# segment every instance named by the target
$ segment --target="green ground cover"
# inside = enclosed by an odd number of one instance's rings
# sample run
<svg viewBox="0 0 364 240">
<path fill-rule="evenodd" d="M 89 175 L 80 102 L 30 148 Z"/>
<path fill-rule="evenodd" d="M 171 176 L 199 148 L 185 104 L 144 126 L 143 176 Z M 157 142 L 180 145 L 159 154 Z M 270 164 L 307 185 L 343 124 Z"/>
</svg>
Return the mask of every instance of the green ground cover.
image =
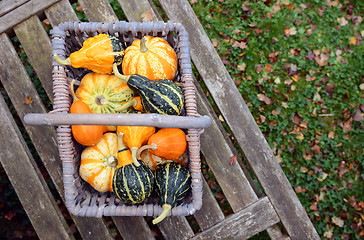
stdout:
<svg viewBox="0 0 364 240">
<path fill-rule="evenodd" d="M 290 0 L 276 1 L 252 1 L 224 0 L 213 1 L 203 0 L 194 0 L 191 4 L 230 74 L 265 136 L 321 237 L 331 239 L 358 239 L 364 237 L 363 224 L 364 193 L 363 176 L 363 101 L 364 55 L 362 39 L 364 35 L 363 19 L 364 1 L 294 1 Z"/>
</svg>

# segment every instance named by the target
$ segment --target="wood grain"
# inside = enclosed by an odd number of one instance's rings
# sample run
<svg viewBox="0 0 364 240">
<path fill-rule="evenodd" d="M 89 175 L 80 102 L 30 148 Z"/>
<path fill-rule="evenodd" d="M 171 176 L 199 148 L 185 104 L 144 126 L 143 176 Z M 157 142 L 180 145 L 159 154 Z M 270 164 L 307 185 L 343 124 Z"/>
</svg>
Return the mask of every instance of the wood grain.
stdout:
<svg viewBox="0 0 364 240">
<path fill-rule="evenodd" d="M 227 217 L 225 220 L 210 228 L 206 230 L 201 233 L 197 234 L 190 240 L 227 239 L 232 240 L 236 239 L 243 240 L 255 235 L 260 232 L 269 227 L 279 222 L 279 217 L 275 212 L 268 198 L 264 197 L 255 203 L 249 206 L 243 210 Z"/>
<path fill-rule="evenodd" d="M 190 239 L 194 234 L 192 230 L 185 217 L 179 216 L 171 216 L 166 218 L 161 222 L 157 224 L 162 233 L 166 240 L 179 240 Z"/>
<path fill-rule="evenodd" d="M 0 95 L 0 135 L 3 139 L 0 142 L 1 149 L 0 154 L 0 161 L 12 184 L 39 238 L 44 239 L 74 239 L 68 226 L 50 191 L 37 166 L 4 100 L 2 95 Z"/>
<path fill-rule="evenodd" d="M 135 217 L 133 216 L 123 217 L 125 216 L 122 216 L 118 217 L 113 217 L 113 220 L 120 233 L 123 238 L 123 239 L 144 240 L 151 240 L 155 239 L 152 232 L 144 218 L 140 216 Z"/>
<path fill-rule="evenodd" d="M 2 33 L 7 30 L 11 28 L 21 22 L 34 15 L 36 15 L 53 4 L 59 1 L 60 0 L 46 0 L 48 1 L 40 0 L 31 0 L 29 1 L 28 1 L 4 15 L 0 17 L 0 33 Z"/>
<path fill-rule="evenodd" d="M 52 48 L 50 40 L 44 29 L 42 24 L 37 15 L 32 17 L 20 23 L 13 28 L 19 40 L 25 51 L 30 62 L 43 86 L 44 89 L 47 94 L 48 98 L 53 102 L 52 77 Z"/>
<path fill-rule="evenodd" d="M 58 25 L 63 22 L 75 21 L 79 20 L 70 3 L 68 0 L 62 0 L 58 2 L 49 7 L 50 8 L 45 9 L 45 13 L 51 24 L 54 27 Z"/>
<path fill-rule="evenodd" d="M 79 0 L 80 5 L 82 8 L 89 22 L 114 22 L 118 21 L 118 19 L 112 8 L 110 4 L 107 0 Z"/>
<path fill-rule="evenodd" d="M 309 239 L 320 239 L 305 210 L 299 201 L 289 182 L 277 161 L 269 146 L 230 76 L 199 21 L 193 11 L 188 1 L 184 0 L 179 1 L 165 0 L 159 0 L 168 17 L 176 22 L 181 22 L 186 28 L 190 36 L 191 57 L 214 100 L 244 153 L 255 173 L 265 192 L 272 202 L 273 205 L 280 217 L 287 231 L 292 238 Z"/>
<path fill-rule="evenodd" d="M 29 1 L 31 0 L 3 0 L 1 1 L 0 2 L 0 17 L 8 13 L 16 8 Z"/>
</svg>

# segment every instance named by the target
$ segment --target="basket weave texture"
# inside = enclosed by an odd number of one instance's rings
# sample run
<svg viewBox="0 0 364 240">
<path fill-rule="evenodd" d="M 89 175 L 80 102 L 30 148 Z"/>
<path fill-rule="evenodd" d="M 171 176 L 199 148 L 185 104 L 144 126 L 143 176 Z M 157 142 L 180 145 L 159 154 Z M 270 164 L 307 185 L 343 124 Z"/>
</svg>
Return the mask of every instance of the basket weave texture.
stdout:
<svg viewBox="0 0 364 240">
<path fill-rule="evenodd" d="M 51 31 L 53 52 L 57 53 L 62 58 L 66 58 L 73 52 L 79 50 L 86 39 L 100 33 L 106 33 L 118 36 L 126 48 L 136 39 L 146 35 L 162 37 L 169 42 L 176 52 L 178 59 L 178 71 L 175 80 L 182 82 L 182 89 L 185 99 L 186 115 L 199 117 L 196 106 L 194 81 L 192 75 L 192 71 L 188 38 L 188 33 L 182 25 L 171 21 L 166 22 L 126 22 L 122 21 L 113 23 L 81 22 L 65 22 L 56 27 Z M 114 216 L 158 216 L 163 212 L 156 196 L 152 196 L 142 203 L 137 205 L 126 205 L 111 192 L 101 193 L 96 191 L 87 183 L 80 178 L 79 172 L 80 158 L 82 147 L 73 139 L 70 125 L 62 125 L 57 127 L 57 138 L 58 148 L 63 167 L 65 202 L 66 206 L 73 215 L 91 217 Z M 187 134 L 189 165 L 192 180 L 190 193 L 170 211 L 169 215 L 176 216 L 184 216 L 192 214 L 202 206 L 202 185 L 200 151 L 200 139 L 201 129 L 187 129 Z M 52 76 L 53 80 L 54 108 L 53 113 L 68 113 L 72 102 L 69 88 L 71 79 L 81 80 L 88 70 L 61 66 L 54 59 Z"/>
</svg>

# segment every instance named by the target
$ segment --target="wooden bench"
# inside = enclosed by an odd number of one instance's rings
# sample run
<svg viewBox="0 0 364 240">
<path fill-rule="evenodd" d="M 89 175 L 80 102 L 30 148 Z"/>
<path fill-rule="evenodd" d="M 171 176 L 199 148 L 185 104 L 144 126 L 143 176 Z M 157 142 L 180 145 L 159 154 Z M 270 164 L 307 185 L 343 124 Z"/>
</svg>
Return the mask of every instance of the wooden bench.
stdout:
<svg viewBox="0 0 364 240">
<path fill-rule="evenodd" d="M 225 130 L 202 89 L 196 81 L 198 110 L 201 115 L 210 115 L 213 124 L 201 136 L 201 155 L 216 179 L 232 209 L 232 214 L 225 216 L 207 183 L 204 181 L 203 207 L 191 217 L 169 217 L 156 226 L 165 239 L 246 239 L 267 229 L 270 239 L 316 239 L 320 238 L 307 215 L 245 103 L 187 0 L 159 0 L 160 5 L 169 19 L 183 24 L 189 32 L 192 61 L 226 123 L 254 173 L 250 174 Z M 0 80 L 20 120 L 28 113 L 46 113 L 47 110 L 9 38 L 15 34 L 19 40 L 48 97 L 52 102 L 51 42 L 40 20 L 47 18 L 53 27 L 64 21 L 79 21 L 68 0 L 2 0 L 0 4 Z M 1 95 L 0 100 L 1 127 L 0 132 L 2 137 L 0 159 L 3 166 L 37 234 L 40 239 L 74 239 L 70 226 L 61 212 L 33 157 L 5 100 Z M 31 126 L 22 123 L 20 127 L 24 127 L 63 202 L 64 194 L 62 175 L 62 164 L 58 155 L 55 128 L 48 126 Z M 123 239 L 155 239 L 151 230 L 150 217 L 111 217 L 112 222 Z M 104 219 L 71 216 L 72 220 L 83 239 L 113 239 Z M 151 0 L 119 0 L 120 5 L 128 21 L 142 21 L 147 16 L 156 20 L 162 20 Z M 119 21 L 108 0 L 78 0 L 89 21 L 98 22 L 112 22 Z M 229 159 L 233 156 L 238 156 L 237 164 L 230 164 Z M 263 192 L 259 191 L 252 178 L 257 179 Z M 199 231 L 194 232 L 190 224 L 198 224 Z"/>
</svg>

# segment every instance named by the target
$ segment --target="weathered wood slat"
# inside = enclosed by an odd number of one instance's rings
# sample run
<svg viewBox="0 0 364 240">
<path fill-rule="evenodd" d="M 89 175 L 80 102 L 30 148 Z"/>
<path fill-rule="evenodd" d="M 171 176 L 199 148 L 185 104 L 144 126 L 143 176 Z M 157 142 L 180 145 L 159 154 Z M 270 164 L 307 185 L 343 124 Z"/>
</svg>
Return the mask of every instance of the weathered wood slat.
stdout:
<svg viewBox="0 0 364 240">
<path fill-rule="evenodd" d="M 152 232 L 144 218 L 139 216 L 137 217 L 130 216 L 128 217 L 113 217 L 113 220 L 120 233 L 123 238 L 123 239 L 144 240 L 151 240 L 155 239 Z"/>
<path fill-rule="evenodd" d="M 212 192 L 204 178 L 203 179 L 203 200 L 201 209 L 194 214 L 194 216 L 197 221 L 199 225 L 201 230 L 204 230 L 209 228 L 217 223 L 222 221 L 225 217 L 224 214 L 221 209 Z"/>
<path fill-rule="evenodd" d="M 188 223 L 187 219 L 184 217 L 176 216 L 172 216 L 166 218 L 161 222 L 157 224 L 163 235 L 166 240 L 180 240 L 189 239 L 194 236 L 194 235 L 193 231 Z"/>
<path fill-rule="evenodd" d="M 1 1 L 0 2 L 0 17 L 8 13 L 16 8 L 29 1 L 31 0 L 3 0 Z"/>
<path fill-rule="evenodd" d="M 250 237 L 279 222 L 279 218 L 272 206 L 268 198 L 265 197 L 241 211 L 229 216 L 223 221 L 212 227 L 198 234 L 191 239 L 195 240 L 212 239 L 240 239 L 238 240 L 247 239 Z"/>
<path fill-rule="evenodd" d="M 159 0 L 168 17 L 176 22 L 181 22 L 186 28 L 190 35 L 191 57 L 198 70 L 227 123 L 248 160 L 269 199 L 271 200 L 287 231 L 292 238 L 309 239 L 320 239 L 305 210 L 299 201 L 289 182 L 277 161 L 269 146 L 230 76 L 196 16 L 188 1 L 184 0 L 179 1 L 165 0 Z"/>
<path fill-rule="evenodd" d="M 53 4 L 59 1 L 60 0 L 50 0 L 46 1 L 42 0 L 30 0 L 16 8 L 11 11 L 11 12 L 0 17 L 0 33 L 2 33 L 28 18 L 39 13 Z"/>
<path fill-rule="evenodd" d="M 1 94 L 0 96 L 0 135 L 4 138 L 0 142 L 0 160 L 31 222 L 39 238 L 44 239 L 74 239 L 68 226 L 51 193 L 27 147 L 25 142 Z"/>
<path fill-rule="evenodd" d="M 46 110 L 40 99 L 38 94 L 32 82 L 27 74 L 10 41 L 4 33 L 0 39 L 0 79 L 16 110 L 22 121 L 25 114 L 35 112 L 46 113 Z M 45 126 L 39 127 L 24 125 L 24 126 L 32 141 L 35 148 L 43 162 L 55 186 L 62 197 L 64 197 L 63 186 L 63 179 L 62 166 L 57 147 L 55 131 L 53 127 Z M 75 218 L 74 221 L 79 229 L 87 229 L 87 231 L 80 231 L 81 235 L 86 239 L 90 239 L 90 236 L 98 237 L 100 239 L 112 239 L 106 227 L 103 222 L 97 219 L 90 219 L 84 220 Z M 30 104 L 25 104 L 24 101 L 28 96 L 34 101 Z M 90 224 L 96 228 L 88 229 Z M 97 224 L 103 224 L 100 226 Z"/>
<path fill-rule="evenodd" d="M 80 5 L 85 13 L 88 20 L 88 21 L 93 22 L 113 22 L 118 21 L 118 19 L 112 8 L 110 4 L 107 0 L 79 0 Z"/>
<path fill-rule="evenodd" d="M 44 88 L 50 100 L 53 102 L 52 79 L 52 54 L 52 48 L 50 40 L 44 29 L 42 24 L 37 15 L 32 17 L 20 23 L 13 28 L 18 38 L 26 53 L 28 58 Z"/>
<path fill-rule="evenodd" d="M 45 9 L 45 13 L 50 22 L 53 27 L 58 25 L 63 22 L 74 21 L 78 21 L 78 20 L 77 16 L 68 0 L 62 0 L 58 2 L 49 7 L 50 8 Z"/>
<path fill-rule="evenodd" d="M 129 21 L 142 21 L 145 17 L 151 20 L 155 21 L 157 20 L 161 20 L 159 14 L 155 11 L 152 8 L 147 0 L 138 1 L 134 1 L 134 0 L 130 1 L 118 0 L 119 3 L 122 8 L 124 13 Z M 150 15 L 145 15 L 147 14 L 152 14 Z"/>
</svg>

